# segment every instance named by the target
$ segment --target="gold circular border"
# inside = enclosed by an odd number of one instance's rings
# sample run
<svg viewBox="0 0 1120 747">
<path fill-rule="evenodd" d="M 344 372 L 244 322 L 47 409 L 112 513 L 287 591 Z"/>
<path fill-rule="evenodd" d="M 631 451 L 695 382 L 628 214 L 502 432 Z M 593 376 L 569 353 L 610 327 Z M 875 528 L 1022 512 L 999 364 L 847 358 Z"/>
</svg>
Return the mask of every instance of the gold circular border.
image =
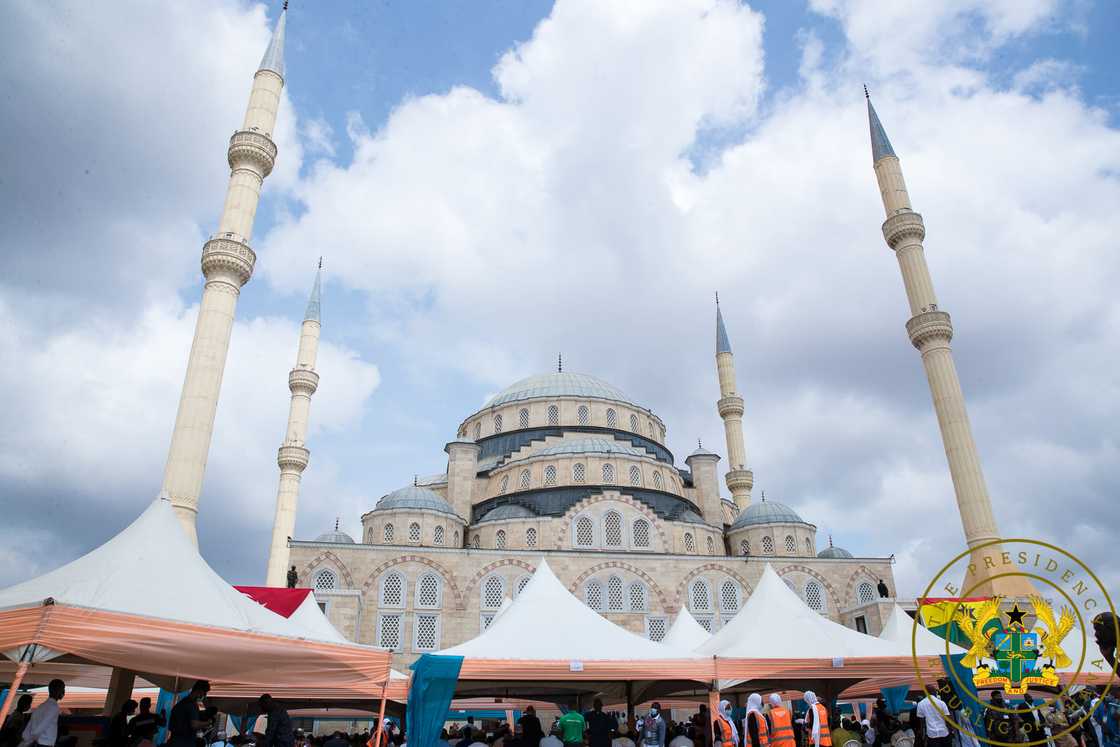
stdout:
<svg viewBox="0 0 1120 747">
<path fill-rule="evenodd" d="M 1016 542 L 1045 547 L 1069 558 L 1082 568 L 1097 585 L 1106 600 L 1114 618 L 1114 628 L 1120 638 L 1120 619 L 1117 619 L 1116 609 L 1106 588 L 1095 573 L 1079 558 L 1066 550 L 1047 542 L 1025 538 L 998 538 L 966 549 L 954 557 L 936 573 L 919 599 L 927 598 L 937 580 L 958 561 L 977 550 L 996 545 Z M 1049 743 L 1047 739 L 1029 742 L 1002 742 L 982 737 L 967 729 L 963 729 L 951 718 L 946 714 L 942 714 L 946 721 L 956 728 L 982 742 L 999 747 L 1013 747 L 1018 744 L 1024 747 L 1035 747 Z M 1059 737 L 1080 726 L 1089 719 L 1110 691 L 1117 676 L 1117 668 L 1110 668 L 1110 677 L 1096 706 L 1090 708 L 1082 718 L 1057 735 L 1052 734 L 1049 738 Z M 1058 589 L 1074 607 L 1082 626 L 1083 648 L 1078 670 L 1071 681 L 1057 697 L 1062 697 L 1075 683 L 1081 671 L 1089 641 L 1082 616 L 1076 605 L 1063 590 Z M 923 692 L 928 692 L 916 651 L 916 638 L 918 621 L 916 616 L 911 635 L 912 659 L 917 677 Z M 1019 573 L 1005 573 L 987 579 L 1014 576 L 1024 576 L 1033 577 L 1033 574 Z M 946 647 L 946 656 L 951 656 L 949 639 L 945 639 Z M 1058 588 L 1050 579 L 1039 578 L 1047 583 Z M 977 704 L 984 704 L 977 696 Z M 979 583 L 970 588 L 975 589 Z"/>
</svg>

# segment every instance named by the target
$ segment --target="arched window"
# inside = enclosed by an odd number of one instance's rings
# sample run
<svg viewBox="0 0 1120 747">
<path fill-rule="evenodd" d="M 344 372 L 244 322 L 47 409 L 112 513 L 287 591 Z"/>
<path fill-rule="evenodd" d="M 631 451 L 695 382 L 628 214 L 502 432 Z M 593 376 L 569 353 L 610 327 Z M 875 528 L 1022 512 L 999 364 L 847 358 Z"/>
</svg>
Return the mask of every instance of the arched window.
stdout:
<svg viewBox="0 0 1120 747">
<path fill-rule="evenodd" d="M 608 610 L 614 612 L 620 612 L 625 610 L 624 586 L 622 580 L 616 576 L 611 576 L 608 580 L 607 588 L 608 590 Z"/>
<path fill-rule="evenodd" d="M 607 427 L 611 428 L 615 428 L 617 424 L 617 416 L 616 411 L 612 408 L 608 408 L 606 412 L 606 421 Z"/>
<path fill-rule="evenodd" d="M 592 519 L 587 516 L 580 516 L 575 523 L 575 544 L 579 547 L 592 547 L 594 543 L 594 525 Z"/>
<path fill-rule="evenodd" d="M 531 579 L 531 576 L 525 575 L 519 578 L 516 583 L 515 588 L 515 592 L 514 597 L 520 596 L 520 595 Z"/>
<path fill-rule="evenodd" d="M 529 427 L 529 412 L 527 408 L 523 408 L 519 410 L 519 427 L 524 429 Z"/>
<path fill-rule="evenodd" d="M 630 430 L 635 433 L 639 433 L 638 417 L 632 413 L 629 418 L 630 424 Z"/>
<path fill-rule="evenodd" d="M 870 582 L 864 581 L 857 586 L 857 600 L 859 605 L 867 604 L 873 602 L 876 596 L 874 588 Z"/>
<path fill-rule="evenodd" d="M 774 546 L 772 538 L 769 536 L 765 536 L 762 540 L 762 547 L 763 553 L 769 555 L 773 554 L 774 550 Z"/>
<path fill-rule="evenodd" d="M 421 528 L 419 523 L 413 522 L 409 526 L 408 535 L 410 543 L 419 543 L 421 538 Z"/>
<path fill-rule="evenodd" d="M 629 481 L 631 486 L 641 486 L 641 469 L 636 465 L 631 465 L 629 468 Z"/>
<path fill-rule="evenodd" d="M 544 485 L 547 487 L 551 487 L 557 485 L 557 473 L 555 465 L 547 465 L 544 470 Z"/>
<path fill-rule="evenodd" d="M 314 588 L 317 590 L 333 590 L 337 588 L 337 576 L 332 570 L 324 569 L 316 573 L 314 579 Z"/>
<path fill-rule="evenodd" d="M 720 606 L 721 612 L 725 612 L 733 613 L 738 611 L 740 602 L 739 589 L 737 585 L 731 580 L 725 580 L 720 587 Z"/>
<path fill-rule="evenodd" d="M 486 578 L 482 586 L 480 604 L 483 609 L 496 609 L 500 607 L 504 596 L 505 588 L 504 579 L 500 576 L 493 575 Z"/>
<path fill-rule="evenodd" d="M 660 431 L 660 439 L 663 443 L 666 439 L 666 429 L 664 426 L 660 426 L 659 433 Z"/>
<path fill-rule="evenodd" d="M 368 527 L 366 531 L 366 544 L 373 544 L 374 540 L 374 532 L 372 527 Z"/>
<path fill-rule="evenodd" d="M 691 554 L 695 552 L 695 544 L 693 535 L 689 532 L 684 533 L 684 546 L 685 552 Z"/>
<path fill-rule="evenodd" d="M 628 591 L 629 603 L 629 611 L 638 612 L 643 612 L 647 610 L 647 596 L 645 586 L 639 582 L 634 582 L 630 584 Z"/>
<path fill-rule="evenodd" d="M 783 577 L 782 579 L 790 590 L 797 594 L 797 589 L 795 585 L 791 579 Z"/>
<path fill-rule="evenodd" d="M 503 418 L 501 414 L 494 414 L 493 420 L 494 432 L 498 433 L 502 432 L 503 426 Z"/>
<path fill-rule="evenodd" d="M 572 470 L 572 479 L 574 483 L 581 484 L 585 482 L 586 476 L 586 471 L 584 463 L 574 463 Z"/>
<path fill-rule="evenodd" d="M 696 579 L 692 584 L 689 597 L 691 610 L 697 612 L 708 612 L 712 609 L 710 590 L 707 582 L 703 579 Z"/>
<path fill-rule="evenodd" d="M 458 530 L 455 530 L 454 535 L 454 547 L 460 547 L 460 534 Z"/>
<path fill-rule="evenodd" d="M 805 538 L 805 553 L 807 557 L 813 556 L 812 547 L 812 542 L 810 538 Z"/>
<path fill-rule="evenodd" d="M 500 494 L 504 494 L 507 492 L 509 483 L 509 475 L 507 474 L 502 477 L 500 483 L 498 493 Z"/>
<path fill-rule="evenodd" d="M 585 599 L 588 606 L 595 610 L 601 610 L 603 607 L 603 591 L 601 583 L 597 580 L 593 579 L 588 581 L 585 587 Z"/>
<path fill-rule="evenodd" d="M 383 577 L 381 584 L 380 601 L 380 607 L 403 607 L 405 596 L 405 582 L 403 576 L 394 572 Z"/>
<path fill-rule="evenodd" d="M 785 546 L 787 553 L 794 554 L 796 551 L 796 545 L 794 537 L 791 535 L 787 535 L 785 538 Z"/>
<path fill-rule="evenodd" d="M 479 440 L 481 435 L 481 421 L 477 421 L 474 425 L 474 440 Z"/>
<path fill-rule="evenodd" d="M 550 426 L 555 426 L 559 425 L 559 411 L 557 405 L 553 404 L 548 406 L 547 412 L 548 424 Z"/>
<path fill-rule="evenodd" d="M 422 576 L 417 583 L 416 594 L 416 606 L 421 608 L 438 609 L 441 605 L 441 580 L 439 576 L 431 573 L 427 573 Z"/>
<path fill-rule="evenodd" d="M 634 547 L 643 548 L 648 548 L 650 545 L 650 526 L 648 521 L 640 518 L 634 521 L 632 533 Z"/>
<path fill-rule="evenodd" d="M 394 528 L 392 523 L 385 523 L 383 530 L 383 539 L 386 544 L 392 543 L 394 538 Z"/>
<path fill-rule="evenodd" d="M 531 484 L 531 477 L 529 469 L 525 469 L 520 473 L 519 480 L 519 486 L 521 490 L 529 489 Z"/>
<path fill-rule="evenodd" d="M 659 471 L 655 471 L 653 474 L 653 485 L 655 489 L 659 490 L 663 490 L 663 479 Z"/>
<path fill-rule="evenodd" d="M 478 534 L 474 534 L 471 538 L 470 545 L 472 549 L 480 549 L 480 538 Z"/>
<path fill-rule="evenodd" d="M 807 605 L 812 609 L 819 612 L 825 611 L 825 594 L 821 585 L 815 581 L 811 581 L 806 584 L 804 596 Z"/>
<path fill-rule="evenodd" d="M 527 548 L 535 548 L 537 545 L 537 530 L 530 526 L 526 531 L 525 543 Z"/>
<path fill-rule="evenodd" d="M 648 436 L 652 439 L 654 436 L 654 428 L 653 424 L 651 420 L 647 421 L 648 431 Z"/>
<path fill-rule="evenodd" d="M 622 518 L 620 514 L 614 511 L 609 511 L 604 518 L 604 544 L 610 547 L 621 547 L 623 543 L 622 540 Z"/>
<path fill-rule="evenodd" d="M 709 535 L 706 539 L 707 549 L 708 555 L 715 555 L 715 549 L 713 537 Z"/>
<path fill-rule="evenodd" d="M 589 425 L 590 421 L 589 408 L 585 405 L 579 405 L 577 412 L 577 416 L 578 424 L 584 426 Z"/>
<path fill-rule="evenodd" d="M 441 525 L 435 527 L 433 531 L 433 545 L 442 546 L 445 540 L 445 528 Z"/>
<path fill-rule="evenodd" d="M 499 529 L 495 535 L 495 548 L 501 550 L 506 549 L 506 533 L 504 529 Z"/>
<path fill-rule="evenodd" d="M 750 556 L 750 545 L 749 540 L 744 539 L 740 541 L 740 554 L 743 556 Z"/>
<path fill-rule="evenodd" d="M 614 466 L 608 463 L 604 463 L 601 470 L 602 476 L 602 483 L 607 485 L 614 484 L 615 480 L 615 473 Z"/>
</svg>

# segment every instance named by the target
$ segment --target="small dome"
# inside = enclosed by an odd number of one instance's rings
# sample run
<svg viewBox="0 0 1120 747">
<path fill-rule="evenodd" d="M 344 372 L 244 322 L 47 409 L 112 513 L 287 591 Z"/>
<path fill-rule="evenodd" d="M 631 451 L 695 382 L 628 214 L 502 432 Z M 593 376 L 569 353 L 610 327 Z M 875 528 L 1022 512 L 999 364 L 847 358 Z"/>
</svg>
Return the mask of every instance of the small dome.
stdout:
<svg viewBox="0 0 1120 747">
<path fill-rule="evenodd" d="M 585 439 L 563 441 L 544 448 L 532 453 L 529 457 L 592 453 L 609 454 L 620 454 L 629 456 L 648 457 L 652 455 L 644 449 L 603 438 L 589 438 Z"/>
<path fill-rule="evenodd" d="M 706 449 L 700 446 L 690 454 L 686 461 L 694 457 L 714 457 L 719 458 L 717 454 Z"/>
<path fill-rule="evenodd" d="M 316 542 L 347 544 L 355 544 L 354 539 L 346 533 L 336 528 L 333 530 L 320 535 L 316 538 Z"/>
<path fill-rule="evenodd" d="M 612 385 L 599 379 L 585 374 L 561 372 L 557 372 L 527 377 L 507 387 L 493 397 L 485 404 L 483 409 L 522 400 L 568 396 L 610 400 L 637 406 L 626 394 Z"/>
<path fill-rule="evenodd" d="M 780 523 L 781 524 L 796 523 L 807 524 L 794 510 L 779 502 L 763 500 L 752 504 L 739 514 L 731 529 L 737 529 L 748 526 Z"/>
<path fill-rule="evenodd" d="M 677 520 L 681 522 L 699 524 L 704 524 L 706 523 L 701 516 L 691 509 L 686 509 L 679 514 Z"/>
<path fill-rule="evenodd" d="M 384 511 L 408 509 L 421 510 L 430 510 L 448 514 L 456 515 L 449 503 L 437 493 L 424 487 L 412 485 L 391 492 L 379 500 L 373 511 Z"/>
<path fill-rule="evenodd" d="M 830 544 L 830 546 L 818 553 L 817 557 L 824 559 L 850 559 L 854 557 L 850 552 L 842 548 L 834 546 Z"/>
<path fill-rule="evenodd" d="M 483 523 L 493 521 L 515 519 L 536 518 L 536 514 L 529 509 L 521 505 L 515 504 L 506 504 L 494 508 L 487 512 L 477 523 Z"/>
</svg>

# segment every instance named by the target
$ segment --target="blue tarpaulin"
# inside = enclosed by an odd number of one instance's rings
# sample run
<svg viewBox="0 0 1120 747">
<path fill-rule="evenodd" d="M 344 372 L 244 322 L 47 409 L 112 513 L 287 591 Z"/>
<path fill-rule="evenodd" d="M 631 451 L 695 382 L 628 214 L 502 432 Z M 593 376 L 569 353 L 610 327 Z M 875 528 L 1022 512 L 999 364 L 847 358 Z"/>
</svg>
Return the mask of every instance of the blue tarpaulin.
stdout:
<svg viewBox="0 0 1120 747">
<path fill-rule="evenodd" d="M 160 688 L 154 709 L 155 713 L 165 715 L 164 726 L 159 728 L 156 738 L 156 744 L 163 744 L 167 735 L 167 729 L 166 725 L 169 721 L 171 708 L 180 700 L 188 695 L 190 691 L 185 691 L 177 695 L 173 692 Z"/>
<path fill-rule="evenodd" d="M 884 699 L 888 713 L 892 715 L 898 715 L 904 708 L 906 701 L 906 697 L 910 689 L 909 685 L 903 685 L 894 687 L 882 688 L 881 693 Z"/>
<path fill-rule="evenodd" d="M 413 672 L 407 703 L 408 744 L 412 747 L 436 747 L 456 688 L 463 657 L 426 654 L 410 666 Z"/>
</svg>

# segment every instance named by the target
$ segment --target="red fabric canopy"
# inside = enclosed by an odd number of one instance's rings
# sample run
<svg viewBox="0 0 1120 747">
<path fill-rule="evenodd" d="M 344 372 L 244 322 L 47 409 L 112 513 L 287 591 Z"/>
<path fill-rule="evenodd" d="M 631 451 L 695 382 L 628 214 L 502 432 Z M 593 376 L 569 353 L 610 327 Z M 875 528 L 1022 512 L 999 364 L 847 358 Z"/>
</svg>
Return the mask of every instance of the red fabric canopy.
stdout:
<svg viewBox="0 0 1120 747">
<path fill-rule="evenodd" d="M 282 588 L 235 585 L 233 588 L 275 613 L 285 618 L 289 618 L 312 591 L 310 588 Z"/>
</svg>

